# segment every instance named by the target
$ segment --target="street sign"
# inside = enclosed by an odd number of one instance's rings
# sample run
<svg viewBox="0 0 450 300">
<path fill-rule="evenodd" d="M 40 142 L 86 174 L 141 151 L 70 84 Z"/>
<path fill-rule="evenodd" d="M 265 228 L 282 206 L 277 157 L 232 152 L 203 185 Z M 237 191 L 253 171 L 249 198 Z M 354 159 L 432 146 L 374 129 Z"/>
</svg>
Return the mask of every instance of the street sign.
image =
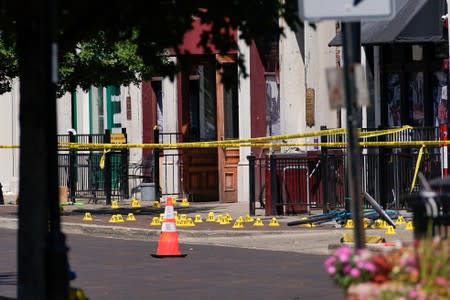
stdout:
<svg viewBox="0 0 450 300">
<path fill-rule="evenodd" d="M 302 19 L 313 22 L 329 19 L 344 21 L 379 20 L 382 19 L 389 19 L 393 17 L 395 13 L 395 0 L 298 0 L 299 14 Z"/>
<path fill-rule="evenodd" d="M 115 143 L 119 144 L 126 143 L 126 139 L 125 134 L 121 133 L 117 134 L 111 134 L 110 139 L 111 139 L 111 143 Z"/>
<path fill-rule="evenodd" d="M 345 107 L 345 99 L 344 76 L 342 68 L 326 68 L 326 76 L 328 91 L 328 95 L 330 103 L 330 108 L 335 109 L 341 108 Z M 355 95 L 358 106 L 368 106 L 370 105 L 368 89 L 365 74 L 364 68 L 359 64 L 354 64 L 352 67 L 353 77 L 355 84 Z"/>
</svg>

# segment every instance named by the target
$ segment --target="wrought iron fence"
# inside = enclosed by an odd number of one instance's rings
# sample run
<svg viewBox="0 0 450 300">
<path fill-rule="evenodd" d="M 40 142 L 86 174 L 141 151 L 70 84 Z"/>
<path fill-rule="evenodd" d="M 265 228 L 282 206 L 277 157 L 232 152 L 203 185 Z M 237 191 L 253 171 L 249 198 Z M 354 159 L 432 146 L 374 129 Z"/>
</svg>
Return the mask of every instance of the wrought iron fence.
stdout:
<svg viewBox="0 0 450 300">
<path fill-rule="evenodd" d="M 95 203 L 99 200 L 106 200 L 107 204 L 112 199 L 120 200 L 129 197 L 129 155 L 127 149 L 119 150 L 112 150 L 107 153 L 96 150 L 59 149 L 58 154 L 59 185 L 68 187 L 69 197 L 71 201 L 76 201 L 76 199 L 87 199 Z M 58 142 L 63 143 L 71 142 L 84 144 L 109 142 L 109 131 L 104 134 L 80 135 L 67 134 L 69 135 L 58 135 Z M 105 156 L 105 162 L 102 169 L 100 162 L 104 154 Z"/>
<path fill-rule="evenodd" d="M 348 200 L 345 183 L 346 161 L 346 149 L 322 147 L 321 151 L 293 153 L 277 153 L 258 158 L 254 157 L 249 157 L 250 173 L 254 178 L 250 178 L 250 200 L 263 206 L 267 215 L 274 215 L 306 213 L 315 208 L 326 210 L 333 208 L 344 208 Z M 417 183 L 413 186 L 413 180 L 420 148 L 416 147 L 389 148 L 381 147 L 361 149 L 361 177 L 362 191 L 371 194 L 384 208 L 397 209 L 408 209 L 406 199 L 409 194 L 421 190 L 421 186 Z M 387 137 L 377 137 L 372 141 L 404 141 L 439 140 L 439 128 L 415 128 Z M 439 147 L 426 147 L 421 160 L 419 170 L 429 179 L 441 177 L 441 152 Z M 332 136 L 327 141 L 342 141 L 344 137 Z M 370 207 L 369 203 L 364 203 L 364 207 Z"/>
</svg>

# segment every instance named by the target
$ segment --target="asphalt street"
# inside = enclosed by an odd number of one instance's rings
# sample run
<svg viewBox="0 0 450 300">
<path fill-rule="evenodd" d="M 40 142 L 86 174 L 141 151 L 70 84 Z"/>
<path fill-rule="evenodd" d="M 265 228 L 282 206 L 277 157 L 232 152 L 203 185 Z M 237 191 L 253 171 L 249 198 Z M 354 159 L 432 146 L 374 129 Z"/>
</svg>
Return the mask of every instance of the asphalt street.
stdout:
<svg viewBox="0 0 450 300">
<path fill-rule="evenodd" d="M 150 256 L 156 250 L 157 242 L 102 238 L 84 235 L 68 234 L 67 240 L 70 264 L 79 277 L 72 282 L 73 286 L 82 287 L 90 300 L 115 299 L 221 299 L 343 299 L 343 294 L 326 275 L 323 266 L 324 256 L 289 252 L 271 251 L 189 244 L 181 244 L 181 251 L 189 255 L 185 258 L 157 259 Z M 0 300 L 15 299 L 17 286 L 16 253 L 16 230 L 0 229 Z"/>
</svg>

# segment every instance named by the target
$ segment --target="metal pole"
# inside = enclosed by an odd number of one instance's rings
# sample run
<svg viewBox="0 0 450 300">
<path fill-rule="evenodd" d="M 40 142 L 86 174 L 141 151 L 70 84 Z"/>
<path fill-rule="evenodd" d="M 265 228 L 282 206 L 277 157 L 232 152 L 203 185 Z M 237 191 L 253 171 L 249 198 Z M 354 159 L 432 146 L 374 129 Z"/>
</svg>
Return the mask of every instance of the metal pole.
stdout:
<svg viewBox="0 0 450 300">
<path fill-rule="evenodd" d="M 279 190 L 277 168 L 277 162 L 274 154 L 270 154 L 270 163 L 271 185 L 271 211 L 272 215 L 276 216 L 277 215 L 282 215 L 282 208 L 279 202 Z"/>
<path fill-rule="evenodd" d="M 362 198 L 360 176 L 360 161 L 361 155 L 358 143 L 358 135 L 356 129 L 358 126 L 358 108 L 354 85 L 353 74 L 352 70 L 353 64 L 360 62 L 360 23 L 342 23 L 343 50 L 344 70 L 344 84 L 345 86 L 347 122 L 347 135 L 348 181 L 351 200 L 352 216 L 354 227 L 355 249 L 364 248 L 365 238 L 365 233 L 363 228 L 362 213 Z"/>
<path fill-rule="evenodd" d="M 160 179 L 159 161 L 160 159 L 160 150 L 156 147 L 153 151 L 154 153 L 153 157 L 154 157 L 153 178 L 155 186 L 155 201 L 160 201 L 161 194 Z M 159 126 L 155 125 L 153 129 L 154 139 L 153 143 L 154 142 L 155 144 L 159 144 L 160 140 L 160 130 Z"/>
<path fill-rule="evenodd" d="M 47 134 L 49 153 L 49 186 L 52 190 L 48 203 L 49 221 L 49 231 L 47 236 L 46 249 L 46 275 L 47 299 L 55 300 L 68 298 L 69 284 L 69 268 L 67 254 L 68 249 L 65 243 L 65 235 L 61 232 L 60 221 L 60 208 L 58 190 L 57 143 L 56 136 L 57 132 L 56 101 L 56 86 L 59 79 L 58 68 L 58 51 L 57 34 L 58 36 L 57 24 L 58 0 L 47 0 L 48 19 L 47 30 L 48 37 L 46 46 L 48 52 L 45 63 L 48 69 L 46 81 L 46 86 L 49 91 L 49 101 L 46 108 L 49 109 L 49 131 Z"/>
<path fill-rule="evenodd" d="M 249 162 L 249 210 L 249 214 L 252 216 L 256 215 L 255 214 L 255 161 L 256 157 L 252 152 L 247 158 Z"/>
<path fill-rule="evenodd" d="M 111 188 L 112 190 L 112 174 L 111 165 L 110 152 L 107 152 L 102 155 L 105 155 L 104 167 L 103 171 L 104 177 L 104 190 L 106 201 L 106 205 L 111 205 L 112 203 L 111 195 L 112 193 Z M 105 129 L 104 142 L 106 143 L 110 143 L 111 141 L 111 130 L 109 129 Z"/>
<path fill-rule="evenodd" d="M 329 170 L 328 159 L 328 148 L 323 146 L 321 148 L 321 157 L 322 161 L 321 166 L 321 174 L 323 189 L 323 201 L 322 206 L 323 213 L 327 213 L 330 206 L 329 183 L 328 168 Z M 326 143 L 329 137 L 325 136 L 321 136 L 321 142 Z M 320 130 L 326 130 L 328 126 L 322 126 L 321 125 Z"/>
<path fill-rule="evenodd" d="M 75 203 L 76 183 L 76 178 L 77 174 L 76 169 L 77 154 L 76 149 L 70 149 L 69 154 L 69 196 L 70 202 Z M 73 132 L 69 132 L 69 140 L 72 144 L 76 142 L 76 138 Z"/>
<path fill-rule="evenodd" d="M 4 205 L 4 198 L 2 189 L 2 185 L 0 182 L 0 205 Z"/>
</svg>

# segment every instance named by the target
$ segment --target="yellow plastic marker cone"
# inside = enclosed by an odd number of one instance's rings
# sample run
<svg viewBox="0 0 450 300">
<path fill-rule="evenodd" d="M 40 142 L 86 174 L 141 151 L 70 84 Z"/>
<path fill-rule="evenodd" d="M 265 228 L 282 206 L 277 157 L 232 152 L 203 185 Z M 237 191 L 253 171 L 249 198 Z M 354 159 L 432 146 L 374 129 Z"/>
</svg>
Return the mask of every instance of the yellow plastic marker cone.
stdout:
<svg viewBox="0 0 450 300">
<path fill-rule="evenodd" d="M 133 198 L 131 202 L 131 207 L 134 208 L 141 208 L 140 202 L 135 198 Z"/>
<path fill-rule="evenodd" d="M 116 221 L 119 223 L 125 222 L 122 215 L 120 214 L 116 214 Z"/>
<path fill-rule="evenodd" d="M 232 227 L 234 229 L 239 229 L 244 228 L 243 222 L 242 222 L 238 220 L 236 220 L 236 221 Z"/>
<path fill-rule="evenodd" d="M 348 219 L 345 224 L 344 228 L 349 229 L 354 228 L 353 222 L 352 219 Z"/>
<path fill-rule="evenodd" d="M 218 223 L 223 222 L 223 215 L 220 214 L 216 216 L 216 221 L 214 222 Z"/>
<path fill-rule="evenodd" d="M 160 222 L 163 222 L 164 220 L 164 213 L 161 213 L 159 219 Z"/>
<path fill-rule="evenodd" d="M 393 226 L 390 226 L 386 229 L 385 234 L 390 235 L 394 235 L 396 234 L 395 230 Z"/>
<path fill-rule="evenodd" d="M 185 222 L 185 226 L 188 227 L 194 227 L 196 226 L 192 218 L 190 218 L 190 217 L 186 219 Z"/>
<path fill-rule="evenodd" d="M 150 225 L 151 226 L 161 226 L 161 222 L 159 217 L 153 217 L 151 222 Z"/>
<path fill-rule="evenodd" d="M 109 223 L 117 223 L 118 222 L 117 219 L 116 215 L 112 215 L 109 221 Z"/>
<path fill-rule="evenodd" d="M 379 219 L 376 219 L 372 226 L 373 228 L 378 229 L 379 229 L 383 228 L 383 221 Z"/>
<path fill-rule="evenodd" d="M 240 222 L 243 223 L 245 222 L 245 221 L 243 217 L 244 216 L 240 216 L 235 220 Z"/>
<path fill-rule="evenodd" d="M 195 215 L 194 223 L 202 223 L 203 221 L 201 215 L 197 214 L 198 215 Z"/>
<path fill-rule="evenodd" d="M 161 206 L 160 207 L 160 202 L 158 201 L 154 201 L 152 205 L 152 208 L 160 208 Z"/>
<path fill-rule="evenodd" d="M 216 220 L 216 218 L 214 212 L 209 212 L 207 216 L 206 222 L 215 222 Z"/>
<path fill-rule="evenodd" d="M 307 228 L 311 228 L 316 227 L 316 225 L 312 223 L 306 223 L 308 224 L 303 224 L 302 227 Z"/>
<path fill-rule="evenodd" d="M 364 218 L 363 221 L 363 228 L 366 229 L 368 228 L 370 224 L 368 219 L 366 218 Z"/>
<path fill-rule="evenodd" d="M 408 221 L 406 226 L 406 230 L 410 230 L 410 231 L 414 230 L 413 222 L 412 221 Z"/>
<path fill-rule="evenodd" d="M 383 221 L 382 225 L 383 223 L 382 228 L 384 229 L 388 229 L 390 225 L 384 220 Z"/>
<path fill-rule="evenodd" d="M 119 205 L 117 200 L 113 200 L 115 201 L 112 201 L 111 208 L 115 209 L 119 208 Z"/>
<path fill-rule="evenodd" d="M 248 214 L 245 216 L 245 222 L 254 222 L 254 218 Z"/>
<path fill-rule="evenodd" d="M 92 221 L 93 219 L 91 213 L 87 212 L 86 212 L 83 218 L 83 221 Z"/>
<path fill-rule="evenodd" d="M 233 218 L 232 217 L 228 212 L 227 214 L 226 212 L 225 217 L 228 221 L 230 224 L 233 220 Z"/>
<path fill-rule="evenodd" d="M 268 226 L 273 227 L 279 227 L 280 225 L 278 221 L 275 217 L 273 217 L 270 222 Z"/>
<path fill-rule="evenodd" d="M 185 223 L 185 221 L 180 219 L 179 217 L 177 220 L 176 218 L 175 225 L 178 227 L 184 227 Z"/>
<path fill-rule="evenodd" d="M 403 216 L 400 215 L 397 219 L 395 223 L 398 225 L 405 224 L 406 222 Z"/>
<path fill-rule="evenodd" d="M 183 198 L 181 203 L 180 206 L 185 207 L 191 206 L 190 205 L 188 201 L 187 198 Z"/>
<path fill-rule="evenodd" d="M 254 224 L 252 225 L 255 226 L 264 226 L 264 224 L 260 218 L 256 218 L 256 220 Z"/>
<path fill-rule="evenodd" d="M 219 224 L 222 225 L 226 225 L 231 223 L 227 217 L 225 216 L 223 216 L 219 215 Z"/>
<path fill-rule="evenodd" d="M 136 221 L 136 219 L 133 213 L 129 213 L 126 220 L 129 221 Z"/>
</svg>

